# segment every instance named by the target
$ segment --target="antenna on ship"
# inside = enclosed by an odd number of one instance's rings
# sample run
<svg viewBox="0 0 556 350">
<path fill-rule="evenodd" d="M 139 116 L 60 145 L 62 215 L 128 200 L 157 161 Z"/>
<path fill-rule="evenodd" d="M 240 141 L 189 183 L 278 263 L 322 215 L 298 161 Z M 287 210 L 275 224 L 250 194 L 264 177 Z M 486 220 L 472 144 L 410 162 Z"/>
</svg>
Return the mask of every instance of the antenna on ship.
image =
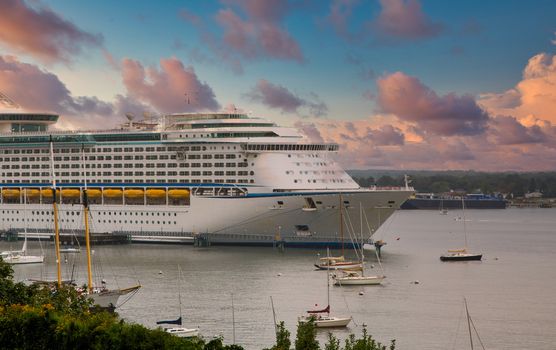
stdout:
<svg viewBox="0 0 556 350">
<path fill-rule="evenodd" d="M 125 113 L 125 117 L 128 119 L 129 123 L 129 127 L 132 128 L 133 122 L 132 122 L 135 117 L 132 113 Z"/>
</svg>

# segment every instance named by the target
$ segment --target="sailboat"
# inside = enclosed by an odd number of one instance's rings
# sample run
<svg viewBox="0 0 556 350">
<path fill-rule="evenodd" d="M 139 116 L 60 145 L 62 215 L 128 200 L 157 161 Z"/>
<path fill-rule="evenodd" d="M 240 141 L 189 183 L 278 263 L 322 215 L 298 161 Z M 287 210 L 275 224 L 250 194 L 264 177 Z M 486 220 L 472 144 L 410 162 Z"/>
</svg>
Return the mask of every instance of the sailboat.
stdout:
<svg viewBox="0 0 556 350">
<path fill-rule="evenodd" d="M 448 210 L 447 209 L 443 207 L 443 200 L 441 197 L 440 202 L 440 209 L 439 211 L 440 215 L 446 215 L 448 214 Z"/>
<path fill-rule="evenodd" d="M 379 275 L 365 276 L 364 269 L 364 250 L 365 249 L 361 248 L 361 266 L 353 269 L 345 269 L 340 271 L 344 274 L 342 275 L 333 275 L 334 284 L 338 286 L 347 285 L 380 285 L 386 277 L 383 272 Z M 361 237 L 363 230 L 363 211 L 360 205 L 360 215 Z M 379 265 L 382 272 L 382 266 L 379 255 L 375 248 L 375 253 L 377 257 Z"/>
<path fill-rule="evenodd" d="M 326 257 L 320 258 L 314 265 L 317 269 L 324 270 L 331 270 L 351 269 L 358 268 L 362 266 L 362 261 L 349 261 L 345 260 L 344 253 L 344 235 L 343 204 L 342 196 L 340 193 L 339 198 L 339 225 L 341 241 L 341 246 L 342 252 L 341 256 L 335 257 L 330 257 L 328 253 Z"/>
<path fill-rule="evenodd" d="M 191 328 L 191 329 L 183 327 L 164 327 L 164 331 L 171 334 L 175 335 L 179 337 L 195 337 L 199 335 L 199 328 Z M 160 325 L 161 324 L 171 324 L 175 325 L 182 326 L 182 314 L 181 291 L 181 269 L 178 264 L 178 270 L 179 272 L 178 277 L 178 281 L 179 285 L 178 288 L 179 310 L 180 315 L 178 319 L 174 320 L 168 320 L 159 321 L 155 322 Z"/>
<path fill-rule="evenodd" d="M 467 253 L 467 248 L 468 244 L 467 235 L 465 213 L 465 203 L 463 197 L 462 198 L 463 220 L 465 243 L 464 248 L 458 249 L 454 249 L 448 250 L 448 254 L 441 255 L 440 258 L 441 261 L 476 261 L 482 259 L 482 254 Z"/>
<path fill-rule="evenodd" d="M 327 269 L 327 307 L 321 310 L 311 310 L 307 311 L 307 314 L 299 317 L 297 321 L 304 323 L 313 320 L 317 328 L 325 328 L 342 327 L 346 327 L 351 321 L 352 317 L 345 317 L 331 316 L 330 311 L 330 269 Z M 329 251 L 327 248 L 327 256 L 329 256 Z"/>
<path fill-rule="evenodd" d="M 27 255 L 27 194 L 25 190 L 24 197 L 24 241 L 22 249 L 18 251 L 12 251 L 2 252 L 1 256 L 3 257 L 4 262 L 15 265 L 16 264 L 29 264 L 44 263 L 44 255 Z"/>
</svg>

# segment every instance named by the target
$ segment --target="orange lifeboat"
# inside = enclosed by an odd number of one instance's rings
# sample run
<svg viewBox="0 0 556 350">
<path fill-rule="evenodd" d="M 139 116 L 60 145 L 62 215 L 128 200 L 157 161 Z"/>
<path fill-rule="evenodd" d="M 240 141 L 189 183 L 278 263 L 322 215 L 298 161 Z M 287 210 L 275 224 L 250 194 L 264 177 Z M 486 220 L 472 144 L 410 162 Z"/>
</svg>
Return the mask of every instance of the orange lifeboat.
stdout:
<svg viewBox="0 0 556 350">
<path fill-rule="evenodd" d="M 168 196 L 173 199 L 183 199 L 188 198 L 190 194 L 189 190 L 185 189 L 170 189 L 168 192 Z"/>
<path fill-rule="evenodd" d="M 78 189 L 62 189 L 61 193 L 63 198 L 79 198 L 80 196 L 80 190 Z"/>
<path fill-rule="evenodd" d="M 142 189 L 126 189 L 124 192 L 125 197 L 131 199 L 139 198 L 143 198 L 144 196 L 144 190 Z"/>
<path fill-rule="evenodd" d="M 2 190 L 2 196 L 5 198 L 12 199 L 19 198 L 20 194 L 20 190 L 18 189 L 17 189 L 6 188 Z"/>
<path fill-rule="evenodd" d="M 38 189 L 25 189 L 25 193 L 28 198 L 32 198 L 39 197 L 40 195 L 40 190 Z"/>
<path fill-rule="evenodd" d="M 105 189 L 103 192 L 104 197 L 107 198 L 118 198 L 122 197 L 123 191 L 120 189 Z"/>
<path fill-rule="evenodd" d="M 166 191 L 163 189 L 149 189 L 145 192 L 147 192 L 147 197 L 152 198 L 164 198 L 166 195 Z"/>
<path fill-rule="evenodd" d="M 42 188 L 40 192 L 42 197 L 44 198 L 47 197 L 52 197 L 52 189 L 48 188 Z"/>
<path fill-rule="evenodd" d="M 100 198 L 102 194 L 102 191 L 99 189 L 90 189 L 90 188 L 86 190 L 88 198 L 91 199 Z"/>
</svg>

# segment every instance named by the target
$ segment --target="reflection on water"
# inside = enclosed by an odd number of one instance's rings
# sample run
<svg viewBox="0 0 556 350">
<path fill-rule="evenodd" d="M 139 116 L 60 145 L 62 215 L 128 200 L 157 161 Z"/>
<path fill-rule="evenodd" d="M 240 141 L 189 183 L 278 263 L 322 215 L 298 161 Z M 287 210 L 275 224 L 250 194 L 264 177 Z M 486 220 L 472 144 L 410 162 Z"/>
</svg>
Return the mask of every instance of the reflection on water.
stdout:
<svg viewBox="0 0 556 350">
<path fill-rule="evenodd" d="M 455 220 L 462 212 L 452 211 L 447 215 L 439 215 L 437 211 L 400 211 L 376 234 L 388 242 L 383 251 L 383 260 L 387 281 L 383 286 L 331 287 L 331 309 L 337 315 L 352 315 L 354 321 L 347 330 L 333 330 L 337 336 L 344 337 L 351 332 L 360 333 L 362 324 L 366 324 L 370 333 L 383 343 L 395 338 L 400 349 L 469 349 L 468 340 L 462 318 L 463 296 L 467 298 L 473 320 L 487 349 L 553 349 L 556 342 L 556 302 L 552 292 L 556 289 L 556 231 L 556 209 L 509 209 L 505 210 L 466 210 L 470 251 L 484 253 L 483 262 L 441 263 L 438 258 L 447 249 L 463 246 L 463 223 Z M 326 305 L 326 271 L 315 271 L 313 265 L 318 251 L 305 249 L 288 249 L 282 253 L 269 248 L 218 247 L 202 248 L 171 245 L 95 246 L 95 269 L 98 279 L 102 275 L 109 285 L 123 287 L 140 282 L 143 287 L 136 296 L 120 308 L 119 314 L 127 320 L 154 327 L 157 320 L 177 317 L 179 312 L 177 276 L 179 264 L 182 270 L 181 298 L 185 326 L 198 327 L 205 336 L 223 335 L 226 342 L 231 342 L 233 329 L 231 295 L 234 299 L 236 341 L 249 349 L 260 349 L 271 345 L 274 340 L 273 320 L 269 297 L 273 297 L 278 320 L 284 320 L 294 336 L 297 317 L 310 308 Z M 43 266 L 15 266 L 16 278 L 54 276 L 53 245 L 42 242 L 49 262 Z M 72 255 L 64 265 L 64 272 L 68 277 L 72 272 L 81 282 L 85 281 L 85 253 L 80 253 L 74 265 Z M 0 242 L 0 250 L 15 249 L 22 243 Z M 39 252 L 39 242 L 31 242 L 30 251 Z M 376 258 L 370 257 L 367 266 L 376 265 Z M 319 337 L 323 343 L 327 333 L 319 331 Z"/>
</svg>

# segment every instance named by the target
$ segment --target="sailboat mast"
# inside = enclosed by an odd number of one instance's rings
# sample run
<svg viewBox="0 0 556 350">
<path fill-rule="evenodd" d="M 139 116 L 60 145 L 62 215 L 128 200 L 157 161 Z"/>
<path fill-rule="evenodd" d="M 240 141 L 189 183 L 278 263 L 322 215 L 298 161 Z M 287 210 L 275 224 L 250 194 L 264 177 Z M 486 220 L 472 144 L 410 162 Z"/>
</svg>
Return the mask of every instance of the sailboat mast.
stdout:
<svg viewBox="0 0 556 350">
<path fill-rule="evenodd" d="M 328 266 L 327 269 L 327 306 L 329 311 L 327 312 L 330 312 L 330 285 L 329 287 L 330 281 L 330 266 Z M 331 257 L 330 256 L 329 248 L 327 248 L 327 258 Z M 329 262 L 329 259 L 328 260 Z"/>
<path fill-rule="evenodd" d="M 467 237 L 466 223 L 465 210 L 465 204 L 463 196 L 462 195 L 462 200 L 463 222 L 464 232 L 465 246 L 466 251 L 468 246 Z"/>
<path fill-rule="evenodd" d="M 464 300 L 466 312 L 468 327 L 469 334 L 470 340 L 471 350 L 475 349 L 474 348 L 472 334 L 471 329 L 470 316 L 468 310 L 466 299 L 464 297 Z"/>
<path fill-rule="evenodd" d="M 344 243 L 343 220 L 342 203 L 343 205 L 342 196 L 340 192 L 339 197 L 339 222 L 340 228 L 341 246 L 342 256 L 344 256 Z"/>
<path fill-rule="evenodd" d="M 84 212 L 85 239 L 86 243 L 87 261 L 88 284 L 87 287 L 89 293 L 92 293 L 93 289 L 92 275 L 91 252 L 90 242 L 89 223 L 88 218 L 89 210 L 88 206 L 87 183 L 86 174 L 85 169 L 84 162 L 84 150 L 82 146 L 81 158 L 82 164 L 82 170 L 84 178 L 83 202 Z"/>
<path fill-rule="evenodd" d="M 50 138 L 50 152 L 52 184 L 52 199 L 54 219 L 55 239 L 56 260 L 57 264 L 57 284 L 60 288 L 62 284 L 61 271 L 61 265 L 60 244 L 60 240 L 58 218 L 58 211 L 56 199 L 56 181 L 54 165 L 54 156 L 52 136 Z"/>
</svg>

